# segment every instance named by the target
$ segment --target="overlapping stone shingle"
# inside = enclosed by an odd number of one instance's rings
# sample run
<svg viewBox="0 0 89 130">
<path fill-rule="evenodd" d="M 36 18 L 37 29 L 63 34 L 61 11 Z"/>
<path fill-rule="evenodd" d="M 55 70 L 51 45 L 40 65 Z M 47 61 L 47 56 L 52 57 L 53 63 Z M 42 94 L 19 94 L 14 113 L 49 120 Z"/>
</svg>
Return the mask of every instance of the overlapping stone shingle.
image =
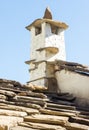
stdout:
<svg viewBox="0 0 89 130">
<path fill-rule="evenodd" d="M 73 97 L 70 95 L 68 96 L 68 93 L 59 94 L 47 92 L 48 91 L 43 90 L 43 88 L 38 86 L 39 87 L 32 85 L 23 85 L 18 82 L 14 81 L 0 79 L 0 130 L 88 130 L 89 128 L 89 111 L 81 108 L 81 111 L 74 103 L 75 97 Z M 67 99 L 67 101 L 66 98 L 67 96 L 68 98 Z M 72 99 L 74 100 L 69 100 Z"/>
</svg>

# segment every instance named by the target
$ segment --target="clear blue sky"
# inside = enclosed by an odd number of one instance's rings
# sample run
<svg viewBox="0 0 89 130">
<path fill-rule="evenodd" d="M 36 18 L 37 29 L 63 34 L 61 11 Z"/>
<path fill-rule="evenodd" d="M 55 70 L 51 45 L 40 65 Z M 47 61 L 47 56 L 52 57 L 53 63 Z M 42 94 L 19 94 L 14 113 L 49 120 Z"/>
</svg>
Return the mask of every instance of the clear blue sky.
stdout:
<svg viewBox="0 0 89 130">
<path fill-rule="evenodd" d="M 68 30 L 65 31 L 65 40 L 66 46 L 67 60 L 84 64 L 89 65 L 89 57 L 88 59 L 89 53 L 89 0 L 0 0 L 0 78 L 3 78 L 15 80 L 19 81 L 23 83 L 29 81 L 29 71 L 28 73 L 29 66 L 28 66 L 24 63 L 25 61 L 30 59 L 30 32 L 25 29 L 25 26 L 29 25 L 31 22 L 38 18 L 42 18 L 46 7 L 49 6 L 53 14 L 53 18 L 56 20 L 63 21 L 61 22 L 66 22 L 69 26 Z"/>
</svg>

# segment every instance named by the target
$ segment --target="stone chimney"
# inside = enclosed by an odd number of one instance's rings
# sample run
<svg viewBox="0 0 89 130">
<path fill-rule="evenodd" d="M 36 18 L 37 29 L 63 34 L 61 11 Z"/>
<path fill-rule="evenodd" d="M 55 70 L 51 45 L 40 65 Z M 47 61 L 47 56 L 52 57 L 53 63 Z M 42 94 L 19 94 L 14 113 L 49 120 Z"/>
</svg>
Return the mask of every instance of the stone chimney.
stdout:
<svg viewBox="0 0 89 130">
<path fill-rule="evenodd" d="M 66 60 L 65 46 L 64 35 L 64 30 L 69 26 L 64 23 L 58 21 L 52 20 L 52 16 L 51 12 L 49 8 L 46 8 L 44 15 L 42 19 L 37 19 L 32 23 L 28 26 L 25 28 L 30 31 L 31 31 L 31 42 L 30 59 L 31 60 L 24 62 L 30 66 L 29 73 L 30 71 L 30 83 L 37 84 L 35 85 L 47 86 L 50 90 L 49 86 L 54 85 L 56 84 L 56 80 L 54 76 L 54 68 L 51 62 L 53 62 L 57 59 L 58 60 Z M 51 89 L 52 91 L 52 88 Z M 54 89 L 55 91 L 55 88 Z"/>
</svg>

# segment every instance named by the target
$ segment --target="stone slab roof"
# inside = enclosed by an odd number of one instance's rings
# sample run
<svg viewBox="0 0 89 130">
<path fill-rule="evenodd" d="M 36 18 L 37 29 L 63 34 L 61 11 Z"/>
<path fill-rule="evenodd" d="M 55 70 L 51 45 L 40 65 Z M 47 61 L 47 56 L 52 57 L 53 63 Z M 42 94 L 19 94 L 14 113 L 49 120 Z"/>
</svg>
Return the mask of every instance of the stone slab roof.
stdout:
<svg viewBox="0 0 89 130">
<path fill-rule="evenodd" d="M 44 23 L 48 23 L 57 27 L 63 28 L 66 29 L 68 28 L 68 24 L 67 26 L 66 24 L 62 22 L 56 21 L 49 19 L 36 19 L 33 23 L 26 27 L 27 30 L 32 30 L 30 29 L 34 26 L 35 27 L 39 27 L 40 24 L 46 22 Z"/>
<path fill-rule="evenodd" d="M 86 108 L 81 107 L 77 106 L 75 100 L 77 99 L 74 96 L 67 93 L 59 93 L 61 94 L 47 92 L 46 89 L 40 86 L 35 86 L 31 84 L 27 85 L 22 85 L 21 83 L 14 81 L 2 79 L 0 79 L 0 130 L 89 130 L 89 110 Z"/>
<path fill-rule="evenodd" d="M 78 73 L 84 75 L 89 76 L 89 66 L 88 66 L 74 62 L 64 61 L 60 60 L 56 60 L 52 62 L 50 61 L 45 61 L 49 63 L 49 64 L 53 64 L 55 67 L 55 71 L 58 71 L 63 69 L 75 72 L 76 73 Z"/>
</svg>

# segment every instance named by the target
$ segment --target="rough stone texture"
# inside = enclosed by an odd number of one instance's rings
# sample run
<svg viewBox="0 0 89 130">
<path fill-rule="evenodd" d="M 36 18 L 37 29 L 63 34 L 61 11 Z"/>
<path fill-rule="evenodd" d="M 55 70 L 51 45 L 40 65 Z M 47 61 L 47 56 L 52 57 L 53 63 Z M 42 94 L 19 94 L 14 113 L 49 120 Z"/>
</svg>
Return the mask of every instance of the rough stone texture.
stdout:
<svg viewBox="0 0 89 130">
<path fill-rule="evenodd" d="M 0 109 L 0 115 L 13 116 L 19 117 L 23 117 L 27 115 L 27 113 L 25 112 L 16 111 L 10 110 Z"/>
<path fill-rule="evenodd" d="M 30 128 L 38 129 L 42 130 L 40 129 L 45 130 L 65 130 L 67 129 L 59 125 L 54 125 L 41 123 L 30 123 L 32 122 L 28 123 L 30 122 L 26 122 L 24 123 L 20 123 L 21 126 L 32 127 Z"/>
<path fill-rule="evenodd" d="M 66 126 L 67 130 L 89 130 L 89 126 L 83 125 L 76 123 L 70 123 Z"/>
<path fill-rule="evenodd" d="M 38 115 L 27 116 L 23 119 L 27 122 L 31 121 L 29 122 L 41 123 L 45 123 L 49 124 L 60 125 L 64 126 L 67 122 L 68 121 L 68 117 L 57 116 L 53 115 L 55 116 L 49 115 L 47 115 L 43 114 L 45 115 L 42 114 Z"/>
<path fill-rule="evenodd" d="M 19 83 L 17 87 L 15 86 L 17 82 L 8 80 L 3 80 L 3 78 L 0 82 L 2 85 L 4 82 L 4 86 L 3 89 L 1 84 L 0 86 L 0 90 L 3 90 L 3 92 L 7 91 L 8 92 L 4 95 L 2 95 L 7 97 L 3 99 L 0 99 L 0 130 L 44 130 L 88 130 L 89 128 L 89 110 L 86 111 L 86 107 L 85 109 L 81 107 L 82 110 L 78 109 L 78 105 L 77 107 L 75 103 L 76 98 L 71 95 L 67 93 L 58 93 L 60 94 L 55 93 L 51 93 L 46 91 L 47 90 L 37 89 L 41 87 L 37 86 L 34 89 L 34 85 L 31 85 L 31 87 L 27 85 L 23 85 Z M 9 90 L 12 94 L 14 91 L 14 96 L 9 96 L 8 91 L 7 89 L 6 91 L 7 85 Z M 44 103 L 45 101 L 45 105 Z"/>
<path fill-rule="evenodd" d="M 13 127 L 8 130 L 35 130 L 37 129 L 33 129 L 28 127 L 16 126 L 17 127 Z M 38 130 L 39 130 L 39 129 L 38 128 Z"/>
<path fill-rule="evenodd" d="M 3 115 L 5 116 L 0 116 L 0 128 L 1 126 L 0 130 L 9 130 L 10 127 L 15 126 L 19 123 L 22 122 L 23 122 L 23 118 L 11 116 L 7 116 Z"/>
<path fill-rule="evenodd" d="M 0 109 L 5 110 L 5 109 L 8 110 L 14 110 L 14 114 L 15 112 L 16 111 L 21 112 L 25 112 L 29 114 L 29 115 L 32 114 L 36 114 L 40 112 L 36 109 L 24 107 L 21 106 L 11 105 L 0 104 Z"/>
<path fill-rule="evenodd" d="M 4 100 L 7 98 L 5 95 L 1 94 L 0 95 L 0 101 L 1 99 Z"/>
</svg>

